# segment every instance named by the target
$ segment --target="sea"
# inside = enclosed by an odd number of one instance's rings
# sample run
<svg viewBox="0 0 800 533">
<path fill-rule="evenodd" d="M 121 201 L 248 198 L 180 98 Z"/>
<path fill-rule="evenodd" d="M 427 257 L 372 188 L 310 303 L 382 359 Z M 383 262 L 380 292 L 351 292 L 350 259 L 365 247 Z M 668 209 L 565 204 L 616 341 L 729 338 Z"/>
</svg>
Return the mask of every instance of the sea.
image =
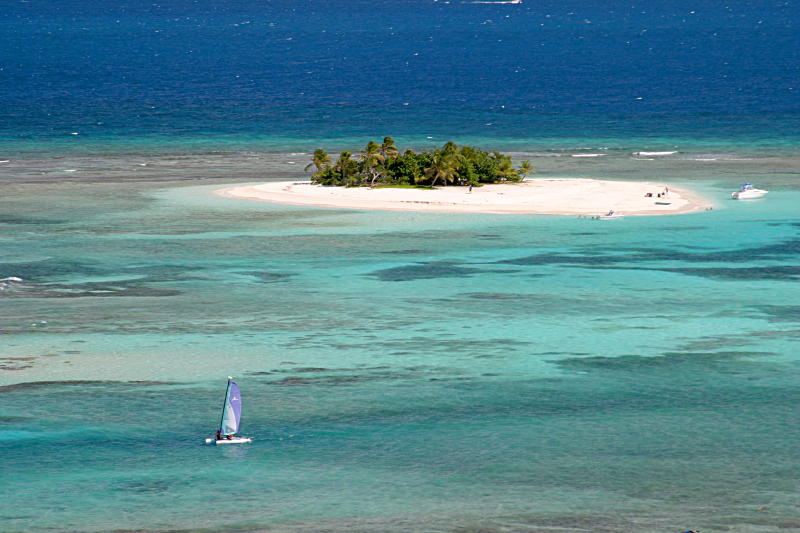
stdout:
<svg viewBox="0 0 800 533">
<path fill-rule="evenodd" d="M 525 0 L 521 3 L 418 0 L 4 0 L 0 13 L 0 532 L 302 532 L 359 533 L 800 532 L 800 5 L 797 1 Z M 305 179 L 313 150 L 353 151 L 392 135 L 401 149 L 426 150 L 450 141 L 529 160 L 538 172 L 527 179 L 582 178 L 646 181 L 689 189 L 713 203 L 713 209 L 684 215 L 627 217 L 609 222 L 569 216 L 421 213 L 302 207 L 223 198 L 214 192 L 233 184 Z M 241 387 L 243 446 L 204 446 L 218 428 L 228 375 Z M 770 191 L 760 200 L 734 201 L 729 195 L 745 182 Z"/>
</svg>

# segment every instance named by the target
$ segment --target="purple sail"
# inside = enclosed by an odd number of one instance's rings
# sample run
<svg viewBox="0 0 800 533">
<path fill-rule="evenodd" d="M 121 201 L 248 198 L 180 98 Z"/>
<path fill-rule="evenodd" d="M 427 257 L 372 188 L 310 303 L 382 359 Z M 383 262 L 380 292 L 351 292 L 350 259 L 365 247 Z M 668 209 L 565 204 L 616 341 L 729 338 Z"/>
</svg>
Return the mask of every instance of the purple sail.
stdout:
<svg viewBox="0 0 800 533">
<path fill-rule="evenodd" d="M 238 385 L 234 381 L 229 381 L 227 390 L 220 431 L 224 435 L 232 435 L 238 432 L 239 428 L 241 413 L 241 397 Z"/>
</svg>

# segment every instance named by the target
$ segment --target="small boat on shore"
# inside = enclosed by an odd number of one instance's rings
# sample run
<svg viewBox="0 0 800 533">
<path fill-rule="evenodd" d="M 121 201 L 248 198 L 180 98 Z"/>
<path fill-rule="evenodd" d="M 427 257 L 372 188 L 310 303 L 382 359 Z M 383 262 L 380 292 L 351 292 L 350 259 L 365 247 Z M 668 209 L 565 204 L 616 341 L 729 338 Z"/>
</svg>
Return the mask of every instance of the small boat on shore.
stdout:
<svg viewBox="0 0 800 533">
<path fill-rule="evenodd" d="M 762 197 L 768 193 L 768 191 L 754 188 L 751 183 L 742 184 L 739 190 L 732 193 L 731 196 L 732 199 L 754 199 Z"/>
<path fill-rule="evenodd" d="M 220 426 L 215 438 L 205 438 L 206 444 L 214 444 L 219 445 L 249 443 L 253 440 L 248 437 L 235 436 L 240 427 L 241 411 L 241 395 L 238 386 L 229 375 L 227 385 Z"/>
<path fill-rule="evenodd" d="M 624 218 L 624 214 L 617 213 L 612 210 L 605 214 L 591 216 L 591 219 L 598 220 L 618 220 Z"/>
</svg>

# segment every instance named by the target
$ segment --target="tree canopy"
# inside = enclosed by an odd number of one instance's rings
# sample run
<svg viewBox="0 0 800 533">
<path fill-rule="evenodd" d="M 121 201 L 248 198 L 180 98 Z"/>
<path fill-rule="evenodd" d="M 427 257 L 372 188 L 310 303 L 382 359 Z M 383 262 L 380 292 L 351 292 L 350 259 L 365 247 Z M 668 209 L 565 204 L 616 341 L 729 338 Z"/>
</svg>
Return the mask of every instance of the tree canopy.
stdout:
<svg viewBox="0 0 800 533">
<path fill-rule="evenodd" d="M 471 185 L 478 186 L 485 183 L 518 182 L 533 171 L 528 161 L 523 162 L 519 169 L 513 169 L 511 157 L 495 151 L 487 152 L 468 146 L 460 147 L 450 141 L 438 149 L 418 153 L 408 149 L 401 154 L 392 137 L 385 137 L 381 145 L 371 140 L 355 160 L 351 151 L 343 151 L 335 162 L 323 149 L 315 150 L 307 170 L 313 167 L 316 171 L 311 177 L 312 182 L 324 185 L 344 186 L 407 185 L 428 187 L 452 185 Z"/>
</svg>

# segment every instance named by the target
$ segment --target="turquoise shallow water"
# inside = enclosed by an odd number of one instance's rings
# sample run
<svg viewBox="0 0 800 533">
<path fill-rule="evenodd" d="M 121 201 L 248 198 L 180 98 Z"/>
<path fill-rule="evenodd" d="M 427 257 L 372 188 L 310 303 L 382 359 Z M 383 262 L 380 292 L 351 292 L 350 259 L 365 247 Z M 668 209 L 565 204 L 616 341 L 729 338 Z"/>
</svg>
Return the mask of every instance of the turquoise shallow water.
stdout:
<svg viewBox="0 0 800 533">
<path fill-rule="evenodd" d="M 639 2 L 544 0 L 494 5 L 430 0 L 100 2 L 6 2 L 0 13 L 0 469 L 0 532 L 149 531 L 396 532 L 780 532 L 799 531 L 798 386 L 800 191 L 797 6 L 793 2 Z M 426 149 L 452 141 L 531 160 L 541 177 L 582 177 L 663 182 L 692 189 L 716 202 L 713 211 L 673 217 L 629 217 L 611 224 L 571 217 L 450 215 L 299 208 L 222 199 L 212 191 L 234 183 L 299 179 L 313 149 L 356 150 L 389 134 L 404 148 Z M 249 446 L 219 449 L 200 444 L 215 431 L 227 375 L 235 375 L 244 393 L 244 433 L 255 438 Z M 732 202 L 728 195 L 744 181 L 772 191 L 762 202 Z M 637 152 L 674 152 L 664 158 Z"/>
<path fill-rule="evenodd" d="M 715 210 L 683 216 L 633 217 L 610 223 L 568 217 L 427 214 L 302 208 L 224 199 L 212 192 L 234 181 L 294 177 L 305 156 L 286 153 L 77 156 L 18 160 L 1 202 L 2 279 L 0 309 L 0 439 L 6 479 L 25 481 L 4 493 L 0 531 L 210 530 L 331 531 L 729 531 L 764 532 L 800 530 L 798 515 L 798 280 L 797 160 L 790 150 L 757 157 L 730 149 L 710 154 L 698 148 L 651 161 L 621 151 L 590 160 L 538 147 L 523 148 L 543 175 L 664 180 L 692 188 L 716 203 Z M 214 431 L 227 374 L 236 376 L 244 394 L 244 433 L 255 438 L 250 446 L 220 449 L 200 444 Z M 764 201 L 737 202 L 726 199 L 739 182 L 752 180 L 772 191 Z"/>
</svg>

